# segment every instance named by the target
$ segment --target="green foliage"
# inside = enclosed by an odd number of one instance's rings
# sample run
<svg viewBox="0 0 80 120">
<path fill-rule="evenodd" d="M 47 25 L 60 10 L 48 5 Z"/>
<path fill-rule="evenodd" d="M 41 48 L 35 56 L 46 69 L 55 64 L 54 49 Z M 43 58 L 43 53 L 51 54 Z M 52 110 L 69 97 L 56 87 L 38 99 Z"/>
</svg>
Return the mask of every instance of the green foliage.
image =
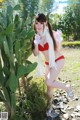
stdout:
<svg viewBox="0 0 80 120">
<path fill-rule="evenodd" d="M 64 47 L 71 47 L 75 48 L 78 47 L 76 48 L 80 47 L 80 41 L 77 41 L 73 42 L 63 42 L 62 45 Z"/>
<path fill-rule="evenodd" d="M 27 119 L 27 117 L 31 116 L 31 118 L 29 119 L 28 117 L 28 120 L 42 120 L 45 118 L 45 115 L 47 107 L 47 101 L 45 93 L 46 88 L 44 83 L 42 81 L 38 82 L 40 83 L 32 82 L 28 85 L 26 89 L 27 91 L 26 90 L 27 98 L 24 92 L 23 94 L 24 95 L 19 98 L 20 100 L 18 101 L 20 101 L 17 107 L 17 114 L 20 114 L 21 118 L 22 116 L 26 117 L 24 118 Z"/>
<path fill-rule="evenodd" d="M 57 14 L 50 15 L 53 16 L 49 18 L 52 20 L 51 22 L 54 30 L 59 29 L 61 29 L 64 35 L 65 35 L 66 41 L 70 41 L 70 40 L 72 36 L 73 41 L 79 40 L 80 38 L 80 33 L 79 35 L 80 27 L 80 3 L 79 5 L 80 1 L 78 0 L 76 0 L 72 1 L 74 0 L 70 0 L 66 2 L 71 4 L 67 4 L 67 5 L 64 9 L 64 10 L 63 14 L 60 14 L 60 15 L 56 13 Z"/>
<path fill-rule="evenodd" d="M 41 0 L 40 0 L 39 7 L 39 12 L 47 13 L 47 14 L 51 12 L 52 12 L 55 0 L 43 0 L 45 1 Z"/>
<path fill-rule="evenodd" d="M 13 9 L 16 10 L 20 10 L 21 9 L 20 5 L 16 5 L 16 7 L 15 5 Z"/>
<path fill-rule="evenodd" d="M 14 15 L 14 10 L 20 10 L 20 6 L 19 5 L 12 7 L 12 5 L 7 5 L 6 8 L 6 12 L 4 9 L 0 14 L 0 84 L 1 88 L 0 95 L 0 100 L 4 102 L 6 109 L 6 111 L 8 111 L 9 116 L 11 120 L 12 120 L 16 110 L 16 97 L 15 93 L 19 86 L 19 78 L 22 78 L 24 75 L 25 77 L 36 68 L 37 64 L 38 63 L 32 63 L 28 61 L 27 62 L 27 58 L 31 55 L 31 40 L 34 34 L 34 32 L 28 21 L 30 20 L 27 17 L 25 22 L 19 15 Z"/>
<path fill-rule="evenodd" d="M 15 92 L 18 86 L 18 81 L 16 76 L 12 74 L 8 77 L 10 78 L 7 80 L 6 86 L 10 86 L 9 87 L 11 91 L 11 92 Z M 15 83 L 15 84 L 14 85 L 14 83 Z"/>
<path fill-rule="evenodd" d="M 5 98 L 1 90 L 0 92 L 0 101 L 5 101 Z"/>
<path fill-rule="evenodd" d="M 76 4 L 76 3 L 80 2 L 80 1 L 76 0 L 76 1 L 69 0 L 69 2 L 73 3 L 72 4 L 68 4 L 68 5 L 69 6 L 65 7 L 65 11 L 61 18 L 60 23 L 59 21 L 59 26 L 57 27 L 62 28 L 63 32 L 66 36 L 66 37 L 69 41 L 69 36 L 73 35 L 72 36 L 74 41 L 80 39 L 80 33 L 79 35 L 80 27 L 80 23 L 79 25 L 80 21 L 79 23 L 80 19 L 80 11 L 79 7 L 80 9 L 80 4 Z M 73 4 L 74 2 L 75 4 Z"/>
<path fill-rule="evenodd" d="M 17 78 L 19 78 L 25 75 L 27 75 L 35 69 L 37 65 L 37 63 L 31 63 L 29 64 L 25 67 L 24 65 L 20 65 L 18 68 L 17 73 Z"/>
<path fill-rule="evenodd" d="M 39 87 L 43 87 L 43 88 L 45 87 L 41 85 L 43 84 L 41 82 L 39 83 L 32 83 L 32 85 L 31 86 L 27 88 L 27 99 L 28 97 L 27 103 L 29 106 L 28 107 L 30 112 L 33 113 L 40 112 L 44 110 L 45 110 L 46 104 L 46 102 L 44 92 L 46 92 L 42 90 L 45 90 Z M 30 90 L 30 94 L 29 92 Z M 42 106 L 43 106 L 43 107 L 42 108 Z"/>
<path fill-rule="evenodd" d="M 22 13 L 21 11 L 22 15 L 22 16 L 24 20 L 29 16 L 32 18 L 38 11 L 38 7 L 39 3 L 40 0 L 19 0 L 21 4 L 22 8 Z M 31 23 L 33 21 L 32 19 Z"/>
</svg>

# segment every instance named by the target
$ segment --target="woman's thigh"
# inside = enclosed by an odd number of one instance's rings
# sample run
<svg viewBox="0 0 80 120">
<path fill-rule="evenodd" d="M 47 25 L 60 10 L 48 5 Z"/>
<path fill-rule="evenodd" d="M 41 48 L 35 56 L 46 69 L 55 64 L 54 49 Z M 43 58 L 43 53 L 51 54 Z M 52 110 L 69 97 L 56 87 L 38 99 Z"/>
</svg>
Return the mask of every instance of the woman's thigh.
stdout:
<svg viewBox="0 0 80 120">
<path fill-rule="evenodd" d="M 49 65 L 45 65 L 45 78 L 47 78 L 48 74 L 50 71 Z"/>
<path fill-rule="evenodd" d="M 64 59 L 60 59 L 62 60 L 58 60 L 56 63 L 56 68 L 51 68 L 50 71 L 50 78 L 49 78 L 51 81 L 56 80 L 60 72 L 64 65 L 65 61 Z"/>
</svg>

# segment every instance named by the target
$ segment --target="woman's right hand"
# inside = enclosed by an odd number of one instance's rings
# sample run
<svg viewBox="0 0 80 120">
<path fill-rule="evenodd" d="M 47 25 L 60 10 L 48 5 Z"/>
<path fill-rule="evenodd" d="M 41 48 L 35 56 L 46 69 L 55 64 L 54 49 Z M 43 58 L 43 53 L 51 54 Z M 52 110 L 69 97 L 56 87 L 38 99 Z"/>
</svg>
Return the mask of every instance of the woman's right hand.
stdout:
<svg viewBox="0 0 80 120">
<path fill-rule="evenodd" d="M 40 43 L 40 35 L 36 34 L 35 35 L 34 43 L 37 45 Z"/>
</svg>

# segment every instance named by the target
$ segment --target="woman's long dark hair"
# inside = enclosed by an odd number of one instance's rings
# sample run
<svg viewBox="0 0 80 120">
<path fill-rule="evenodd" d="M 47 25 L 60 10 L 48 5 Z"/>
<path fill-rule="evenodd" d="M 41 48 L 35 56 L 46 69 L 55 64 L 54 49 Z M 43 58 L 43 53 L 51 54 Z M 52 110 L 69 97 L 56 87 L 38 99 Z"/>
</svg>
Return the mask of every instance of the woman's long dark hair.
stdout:
<svg viewBox="0 0 80 120">
<path fill-rule="evenodd" d="M 41 23 L 43 23 L 47 21 L 46 17 L 43 13 L 39 13 L 35 18 L 35 21 L 37 21 Z M 55 51 L 57 47 L 56 42 L 54 38 L 51 26 L 49 22 L 47 22 L 47 27 L 48 25 L 49 32 L 52 38 L 54 46 Z M 34 49 L 34 44 L 32 42 L 32 49 Z M 34 25 L 34 29 L 35 31 L 35 27 Z"/>
</svg>

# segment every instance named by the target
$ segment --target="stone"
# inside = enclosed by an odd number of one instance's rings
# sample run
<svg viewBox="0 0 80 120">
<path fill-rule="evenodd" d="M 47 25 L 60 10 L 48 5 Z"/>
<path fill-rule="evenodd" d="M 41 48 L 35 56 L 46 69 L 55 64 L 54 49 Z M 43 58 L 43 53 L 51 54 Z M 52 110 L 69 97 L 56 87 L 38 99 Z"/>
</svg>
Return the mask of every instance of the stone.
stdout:
<svg viewBox="0 0 80 120">
<path fill-rule="evenodd" d="M 77 111 L 78 109 L 80 112 L 80 105 L 77 105 L 76 109 L 77 107 Z"/>
<path fill-rule="evenodd" d="M 69 114 L 67 113 L 62 116 L 67 120 L 69 119 Z"/>
<path fill-rule="evenodd" d="M 59 92 L 58 90 L 52 99 L 51 104 L 51 108 L 49 110 L 51 111 L 48 111 L 47 116 L 47 120 L 80 120 L 80 107 L 79 102 L 76 106 L 75 102 L 78 103 L 76 102 L 80 99 L 77 97 L 75 97 L 74 100 L 69 100 L 68 97 L 67 97 L 65 92 L 61 91 Z"/>
</svg>

